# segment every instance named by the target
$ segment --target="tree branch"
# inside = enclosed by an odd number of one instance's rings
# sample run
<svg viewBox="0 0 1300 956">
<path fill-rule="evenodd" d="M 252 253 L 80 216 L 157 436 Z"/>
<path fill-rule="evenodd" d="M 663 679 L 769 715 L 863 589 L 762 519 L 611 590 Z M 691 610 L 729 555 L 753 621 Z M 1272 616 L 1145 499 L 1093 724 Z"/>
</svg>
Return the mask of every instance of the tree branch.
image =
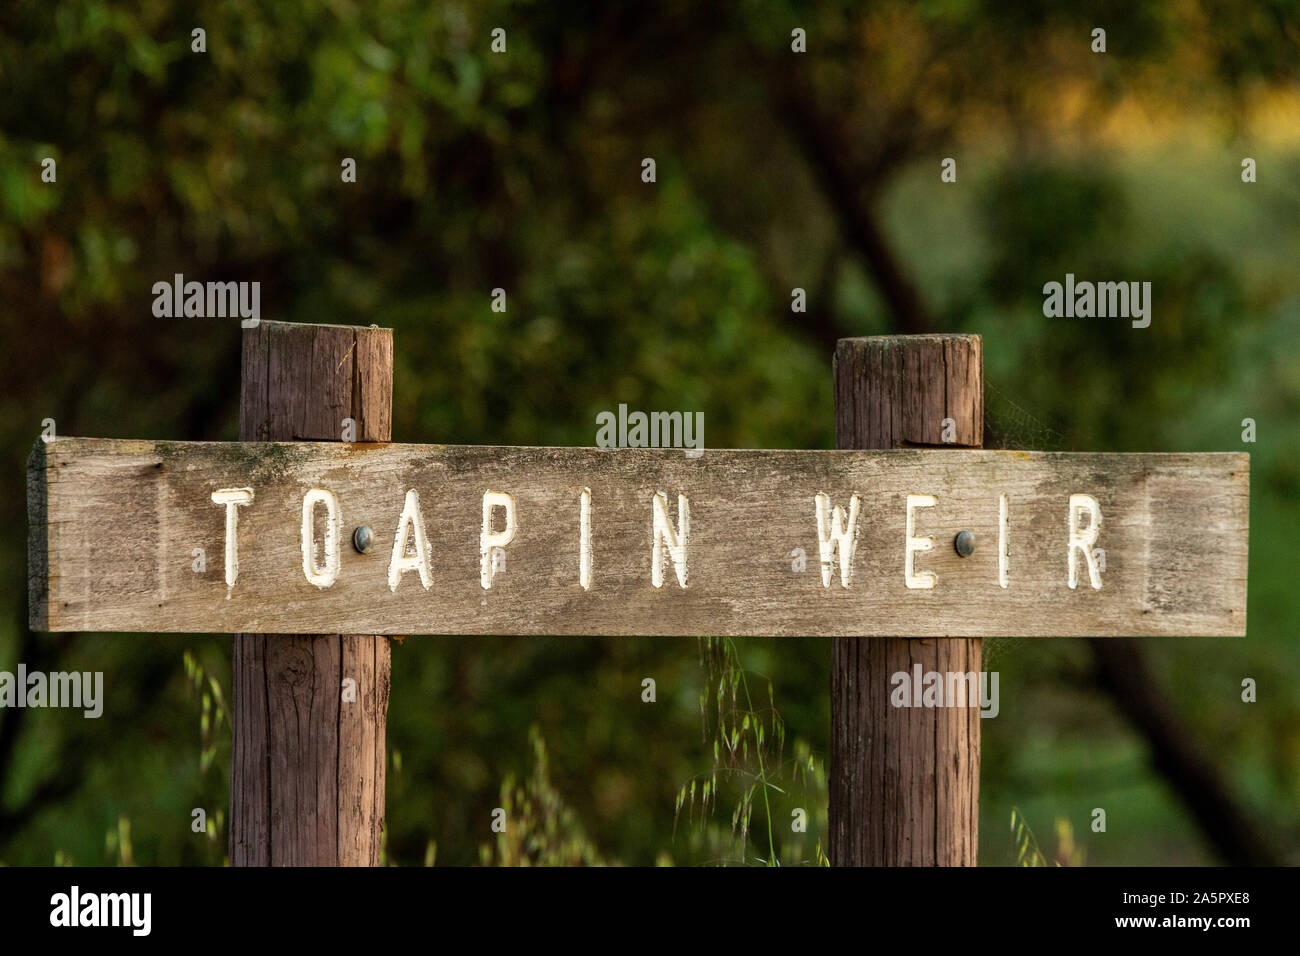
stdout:
<svg viewBox="0 0 1300 956">
<path fill-rule="evenodd" d="M 1112 638 L 1088 639 L 1098 666 L 1100 680 L 1124 713 L 1150 743 L 1155 767 L 1174 788 L 1221 859 L 1230 865 L 1275 866 L 1282 864 L 1273 847 L 1261 836 L 1245 807 L 1238 803 L 1225 783 L 1218 767 L 1185 729 L 1149 671 L 1145 655 L 1133 639 Z"/>
<path fill-rule="evenodd" d="M 891 248 L 878 223 L 871 199 L 877 192 L 878 183 L 856 177 L 848 139 L 839 127 L 818 114 L 814 97 L 806 84 L 787 75 L 771 84 L 777 113 L 791 132 L 793 141 L 807 160 L 846 241 L 862 258 L 882 295 L 895 317 L 898 331 L 907 334 L 918 334 L 933 330 L 935 324 L 919 293 Z M 889 166 L 878 160 L 870 165 L 880 174 Z"/>
</svg>

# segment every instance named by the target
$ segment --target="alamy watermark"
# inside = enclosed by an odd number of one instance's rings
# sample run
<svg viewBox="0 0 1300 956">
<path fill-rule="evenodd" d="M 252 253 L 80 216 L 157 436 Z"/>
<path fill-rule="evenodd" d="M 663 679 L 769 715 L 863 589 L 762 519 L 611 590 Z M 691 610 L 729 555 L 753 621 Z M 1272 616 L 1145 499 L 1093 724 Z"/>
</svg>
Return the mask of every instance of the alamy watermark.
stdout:
<svg viewBox="0 0 1300 956">
<path fill-rule="evenodd" d="M 50 926 L 58 928 L 103 927 L 130 928 L 134 937 L 150 936 L 152 895 L 148 892 L 97 893 L 81 891 L 80 886 L 72 885 L 68 893 L 56 893 L 51 898 Z"/>
<path fill-rule="evenodd" d="M 185 281 L 183 274 L 175 274 L 172 282 L 164 280 L 154 283 L 152 290 L 154 296 L 153 315 L 160 318 L 198 317 L 203 318 L 240 317 L 242 328 L 255 328 L 260 322 L 260 281 L 212 282 Z"/>
<path fill-rule="evenodd" d="M 699 457 L 704 451 L 704 412 L 653 412 L 633 411 L 629 414 L 627 404 L 619 404 L 617 414 L 608 410 L 599 412 L 596 416 L 597 431 L 595 444 L 602 448 L 688 448 L 687 457 Z"/>
<path fill-rule="evenodd" d="M 82 709 L 86 718 L 99 718 L 103 711 L 103 672 L 55 672 L 47 674 L 39 671 L 28 672 L 26 665 L 19 663 L 16 673 L 0 670 L 0 708 L 41 708 L 45 707 Z"/>
<path fill-rule="evenodd" d="M 890 678 L 891 687 L 890 704 L 895 707 L 979 707 L 981 719 L 996 717 L 1000 711 L 999 694 L 999 672 L 950 672 L 924 671 L 921 663 L 915 663 L 910 675 L 907 671 L 895 672 Z"/>
<path fill-rule="evenodd" d="M 1129 318 L 1133 328 L 1148 328 L 1151 322 L 1151 282 L 1104 282 L 1076 281 L 1073 273 L 1067 273 L 1064 284 L 1053 281 L 1043 285 L 1044 303 L 1042 308 L 1044 316 L 1055 318 Z"/>
</svg>

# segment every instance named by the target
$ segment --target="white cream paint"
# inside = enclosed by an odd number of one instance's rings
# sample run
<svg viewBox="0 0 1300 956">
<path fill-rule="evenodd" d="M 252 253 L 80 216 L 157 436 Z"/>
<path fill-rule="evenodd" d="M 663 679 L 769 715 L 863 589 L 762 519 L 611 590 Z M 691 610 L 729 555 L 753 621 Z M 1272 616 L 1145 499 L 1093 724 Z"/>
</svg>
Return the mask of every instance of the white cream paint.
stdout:
<svg viewBox="0 0 1300 956">
<path fill-rule="evenodd" d="M 678 494 L 678 517 L 680 528 L 675 529 L 668 515 L 667 495 L 663 492 L 656 492 L 652 498 L 653 516 L 652 583 L 655 588 L 662 588 L 664 581 L 663 572 L 665 544 L 673 564 L 679 585 L 685 589 L 687 583 L 687 565 L 686 548 L 689 531 L 689 502 L 685 496 Z"/>
<path fill-rule="evenodd" d="M 1102 586 L 1101 577 L 1093 548 L 1099 536 L 1102 520 L 1099 503 L 1091 495 L 1071 494 L 1069 500 L 1068 587 L 1076 590 L 1078 583 L 1078 555 L 1082 553 L 1086 562 L 1091 586 L 1099 590 Z M 1086 512 L 1089 516 L 1089 525 L 1080 531 L 1080 518 Z"/>
<path fill-rule="evenodd" d="M 303 495 L 301 541 L 303 573 L 308 582 L 323 590 L 335 584 L 341 571 L 343 521 L 339 499 L 333 492 L 315 487 Z M 860 495 L 851 495 L 847 511 L 820 491 L 814 497 L 823 587 L 830 588 L 837 564 L 842 587 L 851 588 L 859 533 Z M 663 587 L 665 565 L 671 560 L 680 587 L 687 587 L 687 544 L 690 518 L 688 497 L 678 494 L 677 526 L 669 515 L 668 495 L 658 491 L 652 497 L 653 519 L 652 583 L 655 588 Z M 413 488 L 406 493 L 388 569 L 389 586 L 394 593 L 405 572 L 416 570 L 425 589 L 432 587 L 431 548 L 425 530 L 418 493 Z M 1100 504 L 1092 495 L 1070 494 L 1068 517 L 1068 587 L 1078 589 L 1080 555 L 1084 556 L 1091 588 L 1101 590 L 1102 582 L 1096 547 L 1102 524 Z M 480 540 L 481 586 L 490 590 L 496 573 L 504 568 L 502 548 L 514 542 L 518 531 L 516 501 L 509 492 L 484 492 Z M 905 585 L 910 589 L 933 589 L 939 578 L 933 570 L 916 570 L 916 554 L 934 549 L 934 537 L 916 534 L 917 510 L 938 504 L 934 495 L 906 494 Z M 225 580 L 228 600 L 239 575 L 238 511 L 255 500 L 253 488 L 229 488 L 212 491 L 210 500 L 225 507 Z M 582 487 L 579 498 L 579 584 L 588 591 L 593 582 L 592 495 L 590 487 Z M 998 584 L 1001 589 L 1009 588 L 1009 497 L 1004 493 L 998 495 Z M 325 505 L 326 519 L 322 544 L 317 548 L 318 505 Z M 494 510 L 501 508 L 504 514 L 504 526 L 496 530 Z"/>
<path fill-rule="evenodd" d="M 999 495 L 999 533 L 998 574 L 999 586 L 1005 590 L 1009 585 L 1009 558 L 1008 554 L 1009 542 L 1009 507 L 1008 496 L 1004 493 Z"/>
<path fill-rule="evenodd" d="M 851 495 L 847 518 L 842 507 L 836 505 L 832 510 L 829 496 L 819 492 L 815 497 L 816 518 L 823 587 L 830 588 L 837 547 L 841 582 L 843 588 L 850 588 L 858 533 L 858 520 L 860 508 L 860 495 Z"/>
<path fill-rule="evenodd" d="M 323 489 L 312 489 L 304 496 L 302 512 L 301 546 L 303 572 L 308 582 L 321 589 L 331 587 L 338 578 L 341 565 L 340 539 L 342 519 L 337 497 L 333 492 Z M 316 558 L 315 533 L 315 512 L 317 504 L 324 504 L 326 511 L 326 524 L 323 545 L 323 564 L 318 564 Z"/>
<path fill-rule="evenodd" d="M 932 571 L 924 570 L 920 572 L 915 571 L 914 559 L 917 552 L 930 551 L 933 547 L 933 538 L 929 536 L 915 536 L 915 508 L 932 507 L 937 504 L 936 496 L 908 494 L 906 501 L 906 540 L 905 563 L 905 584 L 910 589 L 933 589 L 937 582 L 937 575 Z"/>
<path fill-rule="evenodd" d="M 593 557 L 591 539 L 591 489 L 584 487 L 580 496 L 580 583 L 584 590 L 589 590 L 592 582 Z"/>
<path fill-rule="evenodd" d="M 227 599 L 238 578 L 238 553 L 237 544 L 238 508 L 250 504 L 254 499 L 254 492 L 252 488 L 222 489 L 212 492 L 211 498 L 214 503 L 224 505 L 226 509 L 225 544 L 225 582 L 228 589 Z"/>
<path fill-rule="evenodd" d="M 429 558 L 429 546 L 424 528 L 418 492 L 411 488 L 406 495 L 396 534 L 388 572 L 388 582 L 391 591 L 395 592 L 403 574 L 411 570 L 417 570 L 422 585 L 426 590 L 431 587 L 432 581 Z M 414 536 L 414 554 L 408 554 L 406 546 L 409 536 Z"/>
<path fill-rule="evenodd" d="M 512 542 L 517 530 L 515 501 L 511 493 L 487 491 L 483 494 L 482 507 L 482 524 L 480 537 L 481 569 L 481 585 L 483 589 L 490 589 L 497 569 L 492 557 L 493 548 L 503 548 Z M 500 531 L 494 531 L 492 527 L 492 518 L 493 510 L 499 507 L 505 510 L 504 528 Z"/>
</svg>

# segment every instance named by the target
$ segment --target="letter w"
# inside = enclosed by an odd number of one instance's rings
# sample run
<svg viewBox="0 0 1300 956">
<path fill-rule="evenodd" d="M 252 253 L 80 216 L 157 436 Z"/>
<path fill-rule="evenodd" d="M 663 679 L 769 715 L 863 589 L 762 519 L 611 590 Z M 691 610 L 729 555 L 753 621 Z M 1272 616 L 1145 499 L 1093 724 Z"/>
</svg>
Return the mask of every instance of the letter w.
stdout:
<svg viewBox="0 0 1300 956">
<path fill-rule="evenodd" d="M 831 508 L 829 496 L 819 492 L 816 496 L 816 513 L 822 578 L 824 587 L 830 588 L 835 555 L 834 550 L 838 545 L 841 583 L 844 588 L 849 588 L 852 574 L 852 563 L 856 547 L 857 525 L 860 508 L 860 496 L 855 494 L 851 498 L 847 522 L 844 510 L 839 506 Z"/>
</svg>

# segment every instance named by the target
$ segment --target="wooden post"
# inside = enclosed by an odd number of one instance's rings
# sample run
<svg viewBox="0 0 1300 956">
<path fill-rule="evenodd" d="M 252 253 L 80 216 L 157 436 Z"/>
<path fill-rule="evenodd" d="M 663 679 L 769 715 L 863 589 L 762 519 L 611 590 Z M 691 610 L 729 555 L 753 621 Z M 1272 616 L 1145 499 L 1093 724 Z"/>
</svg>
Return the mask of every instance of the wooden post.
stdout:
<svg viewBox="0 0 1300 956">
<path fill-rule="evenodd" d="M 376 636 L 235 634 L 232 673 L 232 761 L 230 795 L 229 852 L 231 865 L 378 865 L 385 803 L 385 729 L 390 677 L 389 639 Z M 263 322 L 243 333 L 240 439 L 246 441 L 291 440 L 390 442 L 393 345 L 390 329 Z M 346 679 L 355 680 L 355 703 L 343 698 Z M 344 528 L 344 547 L 351 548 L 351 527 Z M 345 432 L 351 418 L 355 433 Z"/>
<path fill-rule="evenodd" d="M 831 865 L 975 865 L 977 860 L 980 745 L 980 710 L 972 707 L 891 707 L 891 674 L 910 671 L 918 662 L 926 672 L 979 672 L 983 663 L 980 638 L 897 638 L 876 639 L 832 638 L 832 719 L 829 812 Z M 834 361 L 836 447 L 843 449 L 888 449 L 902 446 L 975 447 L 982 446 L 983 394 L 981 339 L 973 335 L 920 335 L 839 340 Z M 944 436 L 945 419 L 951 419 L 951 435 Z M 935 540 L 935 547 L 952 547 L 951 541 Z"/>
</svg>

